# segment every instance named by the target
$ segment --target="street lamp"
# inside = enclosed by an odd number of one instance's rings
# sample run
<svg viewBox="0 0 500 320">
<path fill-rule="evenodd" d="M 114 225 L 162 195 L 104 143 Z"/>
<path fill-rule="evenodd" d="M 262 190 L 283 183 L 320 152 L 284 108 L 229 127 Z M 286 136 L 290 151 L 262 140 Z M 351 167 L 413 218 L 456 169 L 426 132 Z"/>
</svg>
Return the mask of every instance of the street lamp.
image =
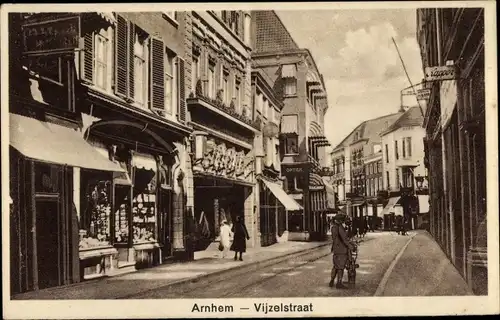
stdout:
<svg viewBox="0 0 500 320">
<path fill-rule="evenodd" d="M 415 177 L 417 188 L 417 190 L 421 190 L 422 189 L 425 177 L 420 175 L 419 173 L 419 175 Z"/>
</svg>

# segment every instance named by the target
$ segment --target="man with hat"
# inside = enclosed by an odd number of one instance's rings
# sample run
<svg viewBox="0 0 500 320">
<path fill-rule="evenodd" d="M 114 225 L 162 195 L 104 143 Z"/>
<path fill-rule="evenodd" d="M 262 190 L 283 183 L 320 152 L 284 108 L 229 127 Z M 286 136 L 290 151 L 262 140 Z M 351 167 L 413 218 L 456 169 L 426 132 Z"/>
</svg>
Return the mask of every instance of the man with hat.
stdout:
<svg viewBox="0 0 500 320">
<path fill-rule="evenodd" d="M 349 258 L 349 254 L 350 250 L 354 250 L 353 245 L 349 241 L 346 231 L 343 225 L 347 218 L 345 214 L 340 213 L 335 216 L 334 221 L 332 228 L 332 246 L 331 250 L 333 253 L 333 267 L 331 273 L 331 279 L 329 285 L 331 287 L 335 286 L 334 285 L 335 278 L 337 278 L 336 288 L 341 289 L 345 289 L 349 288 L 342 283 L 344 269 L 346 268 L 346 264 Z"/>
</svg>

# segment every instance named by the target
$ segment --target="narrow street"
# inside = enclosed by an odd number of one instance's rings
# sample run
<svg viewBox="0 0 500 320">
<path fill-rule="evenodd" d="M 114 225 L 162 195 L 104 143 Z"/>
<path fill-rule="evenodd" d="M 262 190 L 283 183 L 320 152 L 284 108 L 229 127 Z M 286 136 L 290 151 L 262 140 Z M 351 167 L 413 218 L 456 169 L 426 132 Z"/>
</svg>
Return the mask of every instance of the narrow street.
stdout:
<svg viewBox="0 0 500 320">
<path fill-rule="evenodd" d="M 358 262 L 360 266 L 358 270 L 357 283 L 354 289 L 340 290 L 328 286 L 332 264 L 330 250 L 328 246 L 309 254 L 287 260 L 281 263 L 241 274 L 237 271 L 229 271 L 221 278 L 204 280 L 177 288 L 168 287 L 156 289 L 129 297 L 137 299 L 192 298 L 231 298 L 254 297 L 303 297 L 346 296 L 373 296 L 377 289 L 386 271 L 391 263 L 410 238 L 410 236 L 400 236 L 395 233 L 384 233 L 367 234 L 364 242 L 360 244 Z"/>
</svg>

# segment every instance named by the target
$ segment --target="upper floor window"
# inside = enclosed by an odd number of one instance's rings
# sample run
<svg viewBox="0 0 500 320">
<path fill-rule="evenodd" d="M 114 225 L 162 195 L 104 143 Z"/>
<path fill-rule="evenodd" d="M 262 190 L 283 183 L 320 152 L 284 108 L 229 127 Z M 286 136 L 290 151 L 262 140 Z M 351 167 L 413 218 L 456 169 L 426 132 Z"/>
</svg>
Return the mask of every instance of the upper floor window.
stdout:
<svg viewBox="0 0 500 320">
<path fill-rule="evenodd" d="M 229 87 L 229 72 L 223 70 L 222 74 L 223 78 L 223 85 L 222 89 L 223 91 L 223 95 L 224 103 L 228 106 L 231 100 L 231 99 Z"/>
<path fill-rule="evenodd" d="M 108 60 L 109 40 L 101 34 L 96 34 L 95 37 L 95 85 L 103 89 L 108 89 L 107 77 L 108 79 Z"/>
<path fill-rule="evenodd" d="M 192 62 L 192 73 L 191 71 L 192 76 L 191 85 L 193 93 L 196 89 L 196 84 L 201 74 L 200 69 L 200 65 L 199 56 L 194 54 L 193 53 Z"/>
<path fill-rule="evenodd" d="M 240 109 L 239 108 L 241 107 L 241 93 L 240 91 L 241 83 L 239 80 L 235 80 L 235 93 L 234 91 L 235 104 L 236 108 Z"/>
<path fill-rule="evenodd" d="M 284 91 L 285 95 L 296 95 L 297 91 L 297 82 L 296 78 L 286 78 L 282 81 L 284 81 Z"/>
<path fill-rule="evenodd" d="M 175 74 L 174 70 L 175 66 L 175 55 L 172 51 L 167 50 L 165 54 L 165 109 L 168 114 L 172 114 L 174 109 L 176 93 L 175 78 Z"/>
<path fill-rule="evenodd" d="M 387 184 L 387 188 L 389 191 L 391 187 L 390 186 L 390 176 L 389 171 L 386 171 L 386 178 Z"/>
<path fill-rule="evenodd" d="M 163 14 L 169 18 L 174 21 L 177 21 L 178 16 L 178 12 L 176 11 L 163 11 Z"/>
<path fill-rule="evenodd" d="M 147 62 L 147 58 L 146 35 L 136 32 L 134 36 L 135 36 L 134 47 L 134 92 L 135 102 L 140 105 L 144 106 L 146 99 L 146 92 L 147 70 L 146 64 Z"/>
<path fill-rule="evenodd" d="M 389 163 L 389 157 L 388 144 L 385 144 L 385 153 L 386 163 Z"/>
<path fill-rule="evenodd" d="M 410 157 L 412 156 L 412 152 L 411 137 L 405 137 L 407 138 L 403 138 L 402 142 L 403 154 L 403 158 Z"/>
<path fill-rule="evenodd" d="M 268 119 L 269 113 L 269 101 L 266 99 L 264 99 L 263 112 L 263 116 L 267 119 Z"/>
<path fill-rule="evenodd" d="M 215 63 L 211 62 L 210 61 L 208 68 L 208 81 L 207 85 L 208 87 L 207 89 L 208 95 L 210 98 L 214 98 L 215 96 Z"/>
<path fill-rule="evenodd" d="M 273 122 L 275 122 L 275 110 L 273 106 L 271 104 L 270 109 L 270 111 L 269 120 Z"/>
<path fill-rule="evenodd" d="M 288 135 L 288 136 L 284 138 L 285 152 L 285 154 L 298 154 L 298 136 L 296 135 Z"/>
<path fill-rule="evenodd" d="M 398 143 L 397 139 L 395 142 L 394 140 L 395 155 L 397 161 L 399 158 Z"/>
</svg>

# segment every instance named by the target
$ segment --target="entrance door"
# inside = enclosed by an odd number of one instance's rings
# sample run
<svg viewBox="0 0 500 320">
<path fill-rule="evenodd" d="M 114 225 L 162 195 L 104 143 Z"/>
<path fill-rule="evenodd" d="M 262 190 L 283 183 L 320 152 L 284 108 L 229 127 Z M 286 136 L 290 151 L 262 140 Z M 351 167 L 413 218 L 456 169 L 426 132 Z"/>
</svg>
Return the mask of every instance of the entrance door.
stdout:
<svg viewBox="0 0 500 320">
<path fill-rule="evenodd" d="M 59 198 L 56 196 L 52 198 L 40 199 L 36 199 L 36 236 L 38 276 L 39 289 L 43 289 L 60 285 L 61 280 L 60 259 L 60 231 L 59 227 L 60 223 Z"/>
<path fill-rule="evenodd" d="M 173 195 L 171 190 L 160 189 L 159 196 L 160 196 L 158 209 L 160 221 L 159 222 L 159 228 L 160 240 L 163 245 L 162 254 L 163 252 L 163 259 L 170 258 L 173 254 L 172 246 L 173 238 L 173 210 L 172 199 Z"/>
</svg>

